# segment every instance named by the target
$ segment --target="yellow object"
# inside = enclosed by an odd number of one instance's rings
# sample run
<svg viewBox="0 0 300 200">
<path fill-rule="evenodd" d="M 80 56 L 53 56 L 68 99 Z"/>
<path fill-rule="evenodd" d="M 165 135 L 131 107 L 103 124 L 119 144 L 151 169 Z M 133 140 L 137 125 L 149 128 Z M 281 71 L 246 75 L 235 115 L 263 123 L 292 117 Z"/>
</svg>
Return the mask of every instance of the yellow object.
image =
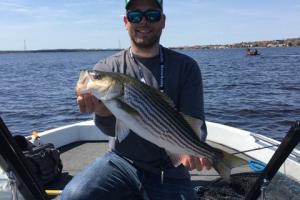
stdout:
<svg viewBox="0 0 300 200">
<path fill-rule="evenodd" d="M 39 133 L 36 131 L 32 131 L 32 138 L 35 139 L 39 138 L 39 134 L 38 136 Z"/>
<path fill-rule="evenodd" d="M 46 194 L 49 196 L 56 196 L 61 194 L 62 192 L 62 190 L 45 190 Z"/>
</svg>

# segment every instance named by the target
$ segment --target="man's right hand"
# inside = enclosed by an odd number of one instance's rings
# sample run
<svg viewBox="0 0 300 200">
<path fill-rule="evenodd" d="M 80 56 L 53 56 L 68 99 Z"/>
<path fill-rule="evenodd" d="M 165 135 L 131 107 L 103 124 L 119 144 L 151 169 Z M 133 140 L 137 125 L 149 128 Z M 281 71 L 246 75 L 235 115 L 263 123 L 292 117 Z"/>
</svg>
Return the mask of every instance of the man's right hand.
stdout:
<svg viewBox="0 0 300 200">
<path fill-rule="evenodd" d="M 87 85 L 89 81 L 89 79 L 86 75 L 86 74 L 81 73 L 75 89 L 76 97 L 76 101 L 79 107 L 80 112 L 84 113 L 85 112 L 90 112 L 90 113 L 94 112 L 96 115 L 104 117 L 109 116 L 113 115 L 112 114 L 105 106 L 102 102 L 97 99 L 91 92 L 87 91 Z"/>
<path fill-rule="evenodd" d="M 84 113 L 85 112 L 94 112 L 99 116 L 105 117 L 106 116 L 111 116 L 112 114 L 105 106 L 103 103 L 96 98 L 90 93 L 84 94 L 79 94 L 78 90 L 77 92 L 76 90 L 77 96 L 77 103 L 79 107 L 80 112 Z"/>
</svg>

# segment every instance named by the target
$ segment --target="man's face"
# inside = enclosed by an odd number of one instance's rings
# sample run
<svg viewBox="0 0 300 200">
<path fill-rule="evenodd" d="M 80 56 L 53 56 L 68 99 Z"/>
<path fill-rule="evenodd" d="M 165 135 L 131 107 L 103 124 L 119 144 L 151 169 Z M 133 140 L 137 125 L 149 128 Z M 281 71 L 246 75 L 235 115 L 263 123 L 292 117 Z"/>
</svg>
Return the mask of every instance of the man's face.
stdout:
<svg viewBox="0 0 300 200">
<path fill-rule="evenodd" d="M 127 30 L 132 41 L 137 47 L 142 48 L 148 48 L 153 46 L 154 45 L 159 43 L 160 35 L 161 37 L 162 30 L 165 26 L 165 16 L 162 14 L 160 21 L 151 23 L 146 20 L 144 16 L 141 22 L 137 23 L 133 23 L 129 22 L 126 16 L 124 18 L 124 22 Z M 145 11 L 150 10 L 148 9 L 155 10 L 159 10 L 158 6 L 156 4 L 153 0 L 137 0 L 132 3 L 128 9 L 130 11 L 134 10 Z"/>
</svg>

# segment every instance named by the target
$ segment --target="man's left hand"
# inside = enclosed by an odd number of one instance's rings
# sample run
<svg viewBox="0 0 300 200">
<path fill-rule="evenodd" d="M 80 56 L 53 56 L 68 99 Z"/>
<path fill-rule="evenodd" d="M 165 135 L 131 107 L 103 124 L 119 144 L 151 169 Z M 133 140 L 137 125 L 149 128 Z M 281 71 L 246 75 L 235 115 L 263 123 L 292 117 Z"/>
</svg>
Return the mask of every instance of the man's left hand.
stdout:
<svg viewBox="0 0 300 200">
<path fill-rule="evenodd" d="M 209 160 L 207 158 L 203 157 L 198 157 L 187 155 L 183 155 L 180 160 L 183 165 L 190 171 L 196 169 L 199 171 L 201 171 L 204 167 L 208 170 L 212 169 L 211 168 L 211 164 Z"/>
</svg>

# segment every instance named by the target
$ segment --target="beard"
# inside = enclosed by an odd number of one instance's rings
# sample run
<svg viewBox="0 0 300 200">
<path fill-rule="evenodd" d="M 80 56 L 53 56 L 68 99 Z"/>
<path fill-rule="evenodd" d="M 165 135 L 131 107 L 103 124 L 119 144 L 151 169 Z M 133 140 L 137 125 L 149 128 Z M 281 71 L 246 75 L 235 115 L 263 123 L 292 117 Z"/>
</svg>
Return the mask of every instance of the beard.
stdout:
<svg viewBox="0 0 300 200">
<path fill-rule="evenodd" d="M 160 31 L 148 38 L 141 38 L 137 37 L 133 34 L 130 34 L 131 42 L 132 40 L 133 44 L 139 48 L 146 49 L 150 48 L 159 43 L 160 38 L 161 34 L 161 31 Z"/>
</svg>

